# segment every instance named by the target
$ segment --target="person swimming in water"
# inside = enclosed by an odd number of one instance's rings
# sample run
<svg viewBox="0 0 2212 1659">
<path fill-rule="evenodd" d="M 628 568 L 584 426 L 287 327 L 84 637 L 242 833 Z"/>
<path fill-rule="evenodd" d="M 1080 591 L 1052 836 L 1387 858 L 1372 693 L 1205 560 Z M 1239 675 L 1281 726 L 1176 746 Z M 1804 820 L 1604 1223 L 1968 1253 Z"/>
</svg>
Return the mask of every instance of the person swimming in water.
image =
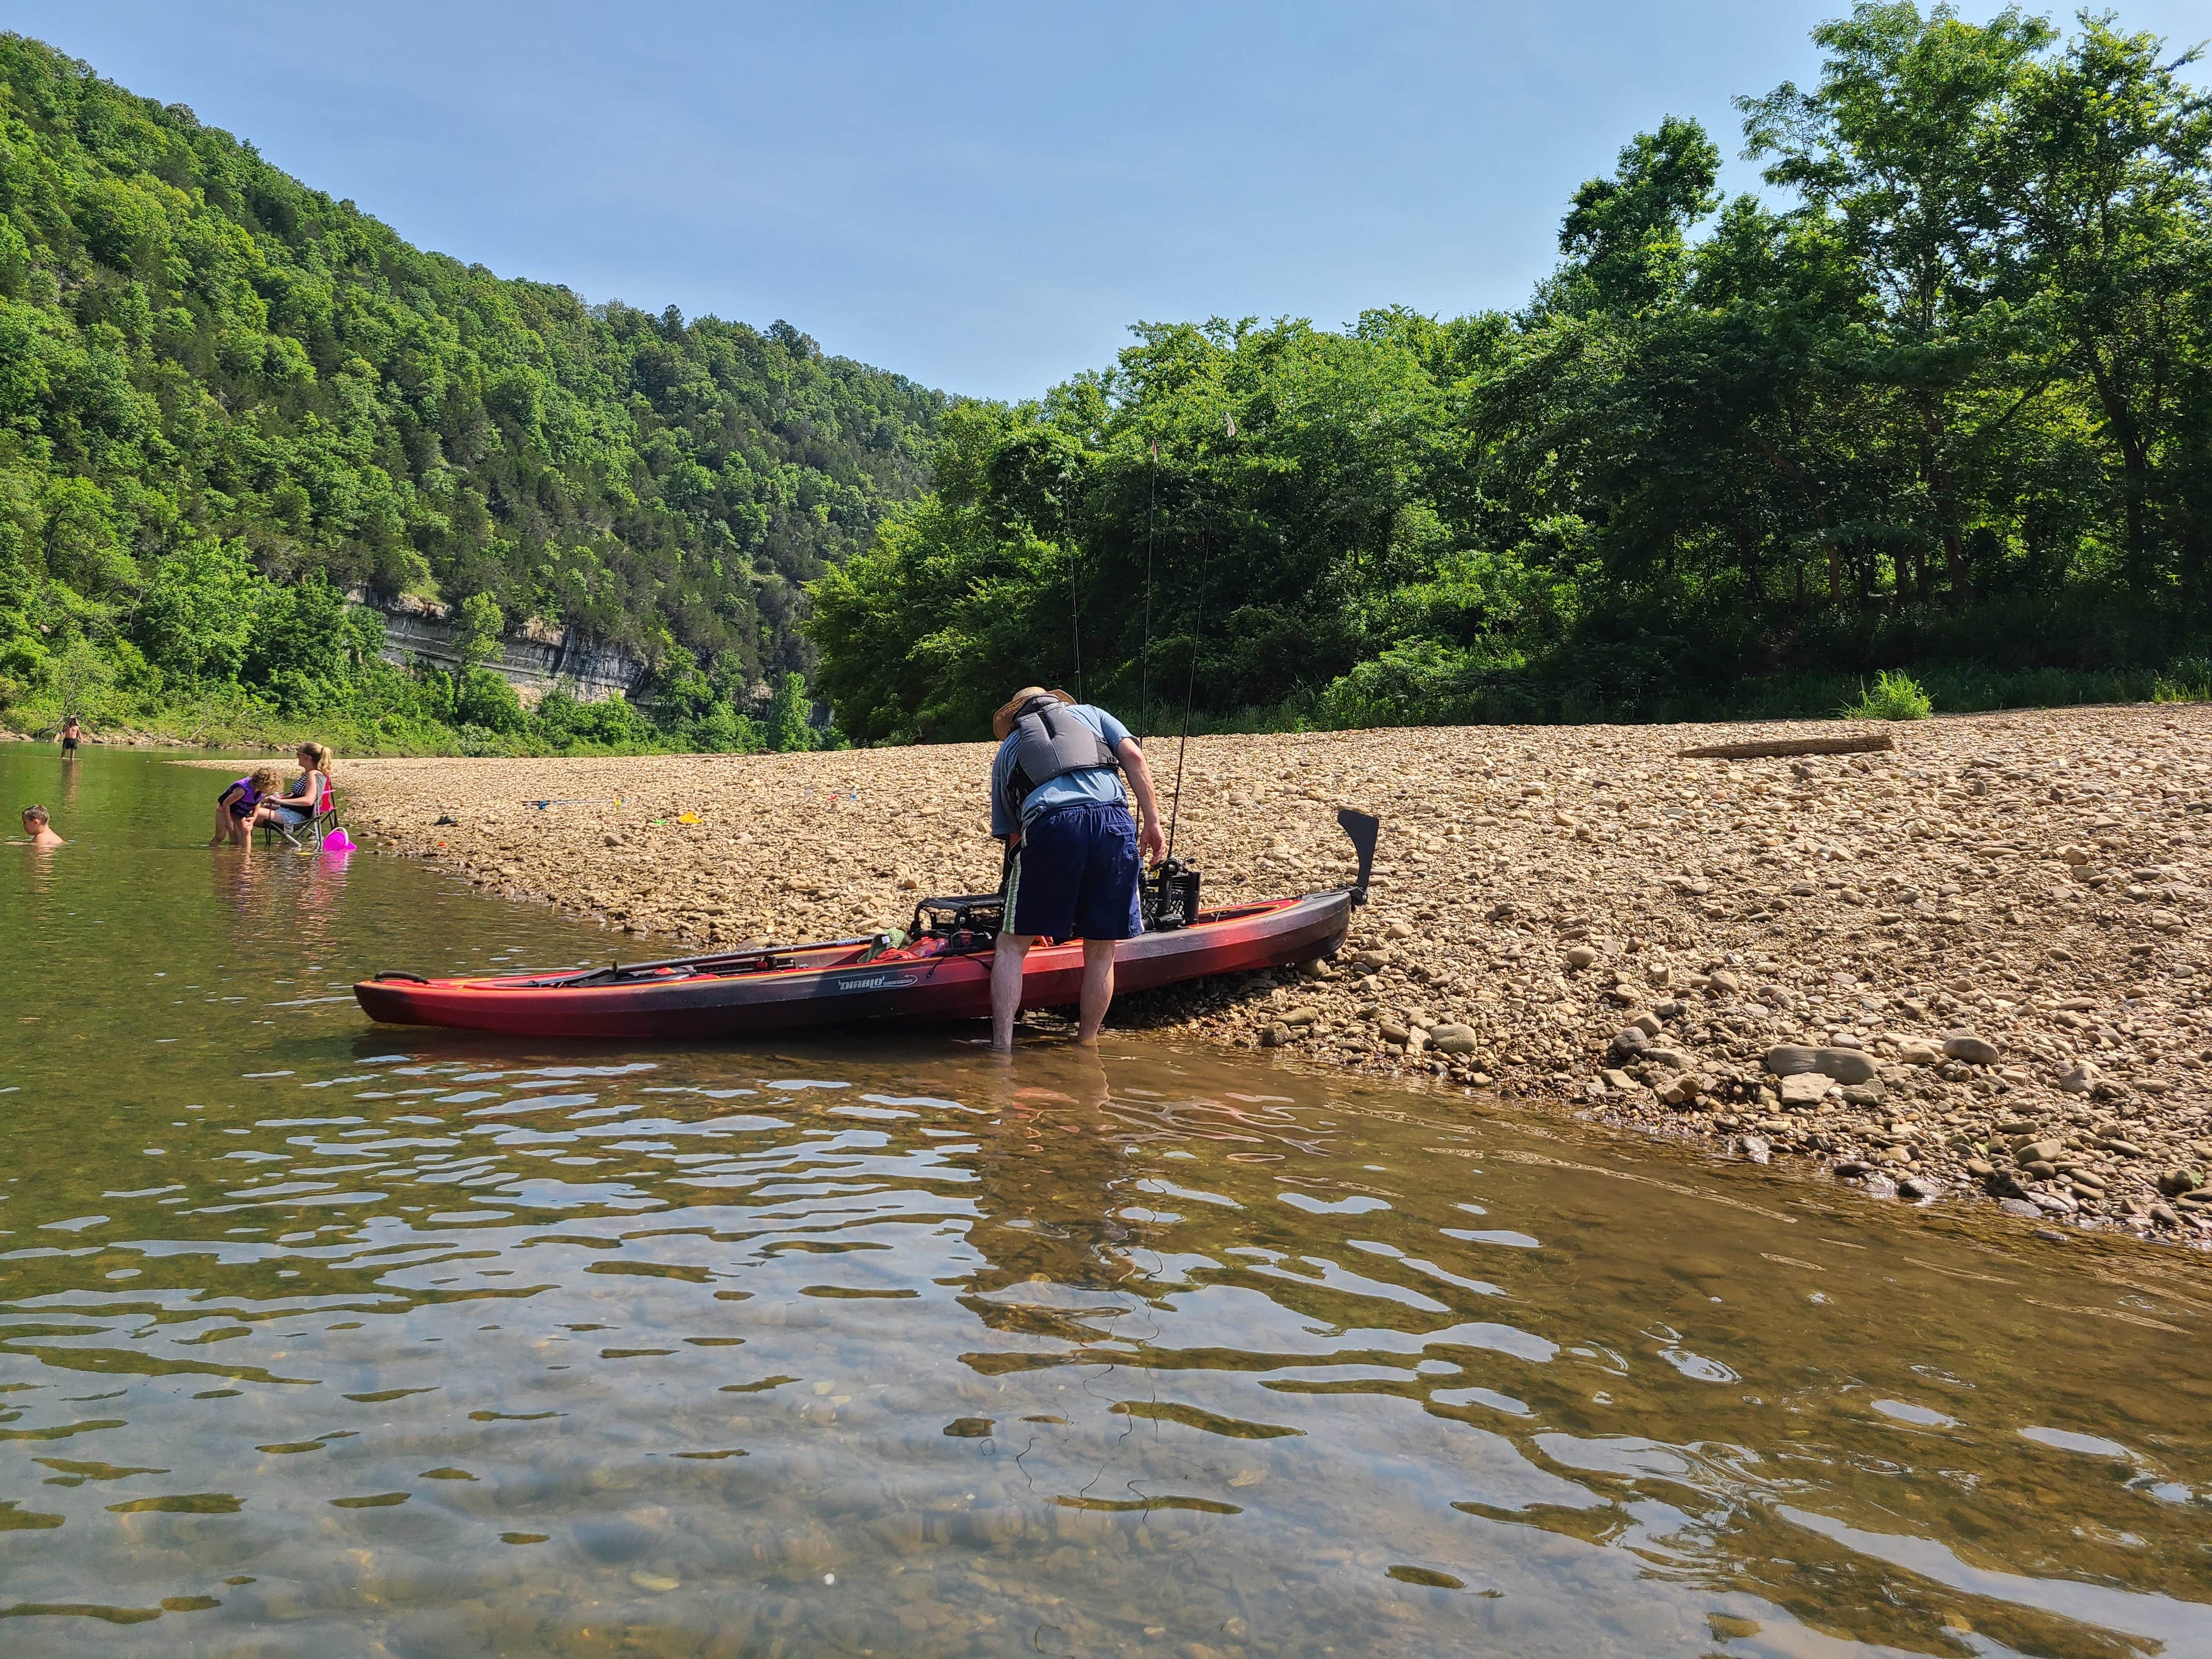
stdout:
<svg viewBox="0 0 2212 1659">
<path fill-rule="evenodd" d="M 36 804 L 22 808 L 21 817 L 26 839 L 16 843 L 44 848 L 64 845 L 65 841 L 52 830 L 47 808 Z"/>
<path fill-rule="evenodd" d="M 274 771 L 265 766 L 230 783 L 219 795 L 216 806 L 215 833 L 208 844 L 211 848 L 227 842 L 242 847 L 250 847 L 256 806 L 276 788 L 276 779 Z"/>
</svg>

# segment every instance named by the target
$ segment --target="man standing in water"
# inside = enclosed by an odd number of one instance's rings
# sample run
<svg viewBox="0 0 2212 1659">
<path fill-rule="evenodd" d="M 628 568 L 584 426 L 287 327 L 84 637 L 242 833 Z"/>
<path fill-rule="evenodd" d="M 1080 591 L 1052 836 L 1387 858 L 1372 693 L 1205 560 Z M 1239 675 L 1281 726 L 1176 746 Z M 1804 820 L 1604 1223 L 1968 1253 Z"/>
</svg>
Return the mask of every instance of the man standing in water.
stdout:
<svg viewBox="0 0 2212 1659">
<path fill-rule="evenodd" d="M 991 983 L 993 1042 L 999 1052 L 1011 1052 L 1026 953 L 1038 938 L 1083 940 L 1085 968 L 1079 1002 L 1079 1043 L 1094 1043 L 1113 996 L 1115 943 L 1141 932 L 1139 886 L 1145 861 L 1164 853 L 1155 792 L 1141 747 L 1121 723 L 1102 708 L 1075 702 L 1066 693 L 1030 685 L 995 712 L 992 731 L 1001 742 L 991 773 L 992 834 L 1007 846 L 1004 919 L 996 943 Z M 1132 821 L 1121 783 L 1123 771 L 1136 798 L 1142 828 Z"/>
</svg>

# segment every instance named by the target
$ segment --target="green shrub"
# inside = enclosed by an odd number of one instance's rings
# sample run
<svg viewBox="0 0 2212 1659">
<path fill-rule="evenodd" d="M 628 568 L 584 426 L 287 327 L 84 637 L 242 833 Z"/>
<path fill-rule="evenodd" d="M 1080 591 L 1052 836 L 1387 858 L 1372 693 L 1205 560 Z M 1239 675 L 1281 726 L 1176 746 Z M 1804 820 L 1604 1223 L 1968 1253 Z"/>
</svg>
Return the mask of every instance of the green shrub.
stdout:
<svg viewBox="0 0 2212 1659">
<path fill-rule="evenodd" d="M 529 720 L 511 683 L 500 675 L 483 667 L 469 669 L 456 688 L 454 710 L 456 723 L 462 727 L 478 727 L 495 733 L 511 733 L 522 730 Z"/>
<path fill-rule="evenodd" d="M 735 711 L 727 702 L 717 701 L 696 719 L 674 728 L 674 733 L 690 748 L 702 752 L 758 753 L 769 746 L 761 722 Z"/>
<path fill-rule="evenodd" d="M 2212 702 L 2212 661 L 2198 656 L 2175 660 L 2167 672 L 2156 677 L 2151 695 L 2154 702 L 2167 703 Z"/>
<path fill-rule="evenodd" d="M 1470 718 L 1473 687 L 1481 665 L 1467 652 L 1435 641 L 1421 640 L 1391 647 L 1331 682 L 1322 694 L 1322 708 L 1329 724 L 1342 728 L 1456 723 Z"/>
<path fill-rule="evenodd" d="M 557 688 L 543 697 L 533 713 L 532 727 L 536 736 L 550 746 L 568 752 L 580 750 L 589 752 L 648 750 L 655 747 L 655 732 L 641 711 L 619 696 L 592 702 L 580 702 L 564 690 Z"/>
<path fill-rule="evenodd" d="M 1853 720 L 1914 720 L 1929 718 L 1933 712 L 1932 700 L 1917 682 L 1907 673 L 1882 671 L 1871 689 L 1863 687 L 1859 697 L 1839 710 L 1843 718 Z"/>
</svg>

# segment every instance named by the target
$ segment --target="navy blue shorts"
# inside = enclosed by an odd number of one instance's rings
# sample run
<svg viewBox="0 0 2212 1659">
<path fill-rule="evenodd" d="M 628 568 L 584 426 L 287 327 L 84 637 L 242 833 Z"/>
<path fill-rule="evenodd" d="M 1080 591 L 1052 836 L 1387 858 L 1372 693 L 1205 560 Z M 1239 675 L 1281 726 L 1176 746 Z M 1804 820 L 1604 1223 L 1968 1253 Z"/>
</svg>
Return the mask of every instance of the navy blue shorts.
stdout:
<svg viewBox="0 0 2212 1659">
<path fill-rule="evenodd" d="M 1019 935 L 1116 940 L 1135 937 L 1143 930 L 1138 895 L 1141 866 L 1135 824 L 1125 805 L 1096 803 L 1060 807 L 1026 824 L 1006 878 L 1007 932 Z"/>
</svg>

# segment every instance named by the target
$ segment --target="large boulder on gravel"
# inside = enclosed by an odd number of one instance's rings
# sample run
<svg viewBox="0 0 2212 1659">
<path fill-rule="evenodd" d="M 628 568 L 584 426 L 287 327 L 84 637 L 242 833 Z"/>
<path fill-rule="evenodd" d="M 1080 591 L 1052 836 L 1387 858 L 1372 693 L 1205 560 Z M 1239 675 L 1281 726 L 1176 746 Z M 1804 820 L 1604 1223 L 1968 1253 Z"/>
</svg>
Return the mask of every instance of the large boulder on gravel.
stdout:
<svg viewBox="0 0 2212 1659">
<path fill-rule="evenodd" d="M 1814 1072 L 1843 1084 L 1852 1085 L 1872 1081 L 1877 1074 L 1873 1060 L 1865 1054 L 1856 1049 L 1784 1043 L 1768 1049 L 1762 1064 L 1766 1071 L 1781 1079 Z"/>
</svg>

